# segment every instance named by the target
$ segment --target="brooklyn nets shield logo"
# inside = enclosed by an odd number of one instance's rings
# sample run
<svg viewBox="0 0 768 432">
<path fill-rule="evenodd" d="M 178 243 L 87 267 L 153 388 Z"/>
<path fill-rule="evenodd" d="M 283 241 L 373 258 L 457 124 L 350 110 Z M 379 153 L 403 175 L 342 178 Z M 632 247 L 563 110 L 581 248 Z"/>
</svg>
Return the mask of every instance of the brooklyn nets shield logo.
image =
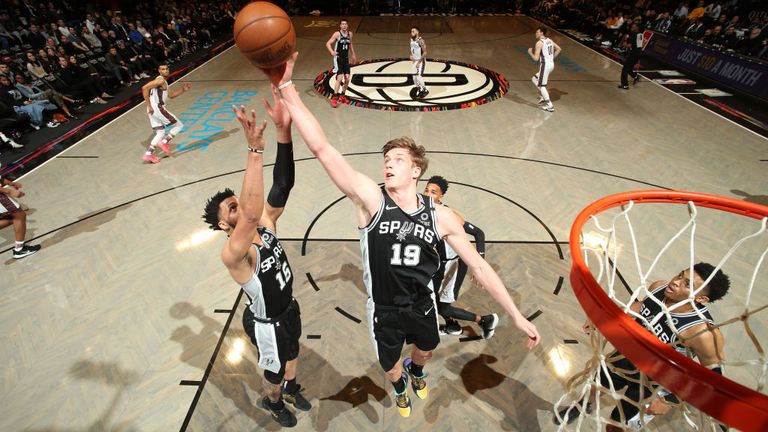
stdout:
<svg viewBox="0 0 768 432">
<path fill-rule="evenodd" d="M 480 66 L 446 60 L 428 59 L 423 77 L 430 94 L 425 98 L 416 98 L 416 88 L 411 71 L 413 62 L 406 58 L 367 60 L 352 66 L 350 83 L 345 95 L 350 105 L 369 108 L 404 111 L 437 111 L 472 107 L 490 102 L 501 97 L 507 92 L 509 85 L 506 79 L 500 74 Z M 331 98 L 337 78 L 331 69 L 320 74 L 314 81 L 315 88 L 323 97 Z"/>
</svg>

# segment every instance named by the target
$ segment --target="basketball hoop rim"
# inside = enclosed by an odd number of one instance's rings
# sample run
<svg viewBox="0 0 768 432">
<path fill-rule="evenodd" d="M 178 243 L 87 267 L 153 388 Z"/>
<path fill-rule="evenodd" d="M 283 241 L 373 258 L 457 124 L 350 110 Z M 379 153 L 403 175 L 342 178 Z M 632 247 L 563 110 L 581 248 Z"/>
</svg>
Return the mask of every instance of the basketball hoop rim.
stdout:
<svg viewBox="0 0 768 432">
<path fill-rule="evenodd" d="M 608 296 L 592 275 L 583 257 L 581 247 L 581 230 L 590 217 L 606 210 L 629 203 L 666 203 L 685 204 L 689 201 L 701 206 L 729 212 L 757 219 L 768 217 L 768 207 L 740 200 L 695 192 L 679 191 L 639 190 L 620 193 L 604 197 L 587 206 L 575 219 L 570 234 L 570 248 L 573 262 L 570 278 L 574 292 L 588 317 L 613 346 L 645 373 L 661 385 L 700 410 L 733 427 L 743 430 L 768 430 L 768 396 L 730 380 L 704 367 L 662 342 L 619 308 Z"/>
</svg>

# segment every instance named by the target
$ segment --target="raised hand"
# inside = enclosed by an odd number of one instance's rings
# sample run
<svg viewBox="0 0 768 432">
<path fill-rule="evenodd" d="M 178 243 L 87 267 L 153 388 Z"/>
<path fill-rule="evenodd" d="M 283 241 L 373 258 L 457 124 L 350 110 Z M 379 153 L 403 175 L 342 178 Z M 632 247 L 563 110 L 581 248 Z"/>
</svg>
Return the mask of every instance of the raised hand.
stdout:
<svg viewBox="0 0 768 432">
<path fill-rule="evenodd" d="M 274 86 L 278 86 L 283 83 L 290 81 L 298 54 L 298 52 L 294 52 L 288 59 L 286 63 L 276 67 L 267 69 L 261 68 L 261 69 L 267 76 Z"/>
<path fill-rule="evenodd" d="M 267 124 L 266 119 L 260 125 L 257 125 L 256 115 L 255 110 L 251 109 L 250 117 L 246 111 L 246 108 L 242 105 L 238 108 L 233 105 L 233 109 L 239 122 L 242 126 L 249 147 L 253 148 L 262 149 L 264 148 L 264 139 L 263 134 Z"/>
<path fill-rule="evenodd" d="M 275 125 L 277 129 L 286 128 L 290 128 L 291 124 L 291 118 L 289 113 L 278 93 L 277 89 L 274 85 L 271 86 L 273 98 L 273 106 L 264 98 L 263 102 L 266 110 Z"/>
</svg>

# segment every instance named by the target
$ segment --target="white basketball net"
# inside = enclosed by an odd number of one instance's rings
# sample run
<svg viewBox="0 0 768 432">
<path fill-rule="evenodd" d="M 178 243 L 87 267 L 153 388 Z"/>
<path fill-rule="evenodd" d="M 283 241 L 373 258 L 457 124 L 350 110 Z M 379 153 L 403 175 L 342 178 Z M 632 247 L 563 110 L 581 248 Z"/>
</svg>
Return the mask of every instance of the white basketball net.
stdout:
<svg viewBox="0 0 768 432">
<path fill-rule="evenodd" d="M 655 247 L 644 248 L 659 251 L 644 254 L 636 236 L 630 213 L 634 207 L 655 206 L 651 204 L 636 205 L 631 201 L 625 206 L 598 214 L 610 223 L 604 224 L 594 215 L 581 231 L 581 251 L 595 279 L 613 301 L 627 314 L 642 321 L 648 329 L 665 317 L 676 333 L 670 314 L 683 304 L 693 304 L 693 299 L 710 281 L 715 274 L 710 275 L 699 289 L 690 293 L 689 298 L 669 307 L 651 296 L 648 288 L 655 280 L 667 280 L 683 268 L 693 269 L 694 264 L 727 248 L 714 245 L 721 240 L 728 241 L 725 226 L 710 227 L 710 237 L 696 250 L 700 210 L 730 216 L 746 227 L 728 242 L 730 248 L 717 263 L 716 270 L 723 268 L 732 280 L 729 294 L 709 308 L 716 323 L 713 328 L 720 328 L 725 336 L 725 356 L 722 367 L 726 377 L 758 391 L 764 391 L 768 369 L 768 360 L 758 334 L 766 335 L 768 317 L 761 313 L 768 305 L 768 294 L 764 294 L 768 278 L 761 268 L 768 252 L 767 218 L 759 220 L 696 206 L 692 201 L 687 204 L 689 219 L 665 242 L 657 240 Z M 603 431 L 607 424 L 638 430 L 652 425 L 651 430 L 725 430 L 718 421 L 681 400 L 668 414 L 649 422 L 654 417 L 639 415 L 629 422 L 621 407 L 620 400 L 628 401 L 643 413 L 650 397 L 637 402 L 624 395 L 625 389 L 617 390 L 608 373 L 609 369 L 623 378 L 645 387 L 654 381 L 641 372 L 635 379 L 627 375 L 638 372 L 616 369 L 606 358 L 616 350 L 598 331 L 592 331 L 590 339 L 592 353 L 583 370 L 570 377 L 566 384 L 566 392 L 554 406 L 559 430 Z M 630 309 L 632 302 L 650 297 L 662 307 L 662 313 L 646 319 Z M 611 421 L 610 412 L 618 406 L 622 422 Z M 600 369 L 609 377 L 607 387 L 600 383 Z M 658 385 L 653 393 L 662 397 L 670 393 Z M 663 207 L 679 212 L 682 205 L 659 205 Z M 634 215 L 636 225 L 644 223 Z M 636 272 L 629 283 L 631 268 Z M 727 298 L 727 307 L 718 307 Z M 669 220 L 662 218 L 669 229 Z M 694 308 L 702 319 L 702 312 Z M 754 290 L 762 284 L 763 290 Z M 598 396 L 591 398 L 591 391 Z"/>
</svg>

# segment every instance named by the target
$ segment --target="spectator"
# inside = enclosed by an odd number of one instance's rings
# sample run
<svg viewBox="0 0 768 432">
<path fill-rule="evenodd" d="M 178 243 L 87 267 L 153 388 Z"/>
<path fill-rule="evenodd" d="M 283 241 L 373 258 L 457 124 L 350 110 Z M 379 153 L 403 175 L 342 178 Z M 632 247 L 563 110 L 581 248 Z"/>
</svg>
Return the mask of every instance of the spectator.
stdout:
<svg viewBox="0 0 768 432">
<path fill-rule="evenodd" d="M 118 52 L 115 46 L 109 48 L 107 55 L 105 57 L 107 65 L 119 81 L 124 85 L 128 85 L 132 84 L 132 80 L 138 81 L 139 79 L 138 74 L 133 70 L 133 66 L 126 63 Z"/>
<path fill-rule="evenodd" d="M 81 44 L 76 43 L 76 42 L 71 40 L 67 35 L 62 35 L 60 39 L 60 46 L 64 51 L 68 55 L 74 55 L 89 52 L 90 49 Z"/>
<path fill-rule="evenodd" d="M 27 59 L 26 66 L 27 71 L 33 76 L 39 79 L 43 78 L 49 74 L 49 72 L 41 62 L 36 57 L 33 52 L 30 51 L 25 54 Z"/>
<path fill-rule="evenodd" d="M 690 12 L 687 16 L 688 20 L 698 20 L 702 18 L 704 16 L 705 12 L 704 4 L 704 0 L 700 0 L 697 7 L 690 11 Z"/>
<path fill-rule="evenodd" d="M 66 57 L 59 57 L 58 61 L 60 69 L 57 77 L 66 84 L 72 93 L 93 103 L 105 104 L 107 103 L 103 98 L 112 97 L 105 92 L 103 88 L 99 87 L 99 83 L 87 72 L 77 66 L 70 64 Z"/>
<path fill-rule="evenodd" d="M 91 34 L 95 33 L 95 27 L 96 23 L 95 22 L 92 14 L 87 12 L 86 17 L 86 18 L 84 22 L 84 26 L 88 29 Z"/>
<path fill-rule="evenodd" d="M 121 57 L 131 63 L 135 63 L 138 67 L 139 74 L 139 78 L 149 78 L 150 76 L 145 72 L 150 71 L 156 71 L 159 65 L 152 57 L 151 55 L 142 53 L 141 51 L 137 49 L 135 44 L 129 44 L 121 40 L 117 44 L 117 50 L 120 54 Z"/>
<path fill-rule="evenodd" d="M 687 18 L 688 14 L 688 3 L 683 2 L 685 3 L 680 3 L 680 4 L 674 13 L 674 17 L 678 19 L 683 19 Z"/>
<path fill-rule="evenodd" d="M 103 47 L 102 42 L 90 29 L 87 25 L 83 25 L 81 29 L 81 38 L 93 49 L 98 49 Z"/>
<path fill-rule="evenodd" d="M 23 96 L 32 101 L 47 101 L 51 102 L 64 112 L 65 116 L 71 119 L 75 118 L 68 106 L 67 103 L 75 104 L 79 101 L 77 101 L 51 89 L 42 89 L 32 84 L 28 83 L 23 75 L 17 74 L 15 87 L 20 91 Z"/>
<path fill-rule="evenodd" d="M 761 35 L 761 29 L 756 27 L 751 29 L 749 36 L 746 39 L 742 40 L 738 46 L 738 52 L 753 57 L 759 58 L 765 48 L 764 38 Z"/>
<path fill-rule="evenodd" d="M 31 24 L 29 27 L 29 32 L 27 35 L 27 43 L 35 49 L 39 49 L 45 47 L 48 36 L 40 31 L 39 27 L 35 24 Z"/>
<path fill-rule="evenodd" d="M 128 23 L 128 27 L 129 33 L 128 31 L 129 40 L 133 42 L 134 44 L 138 44 L 142 42 L 144 38 L 143 34 L 138 30 L 137 30 L 135 25 L 132 23 Z"/>
<path fill-rule="evenodd" d="M 16 113 L 24 113 L 30 117 L 30 124 L 34 129 L 39 130 L 43 124 L 44 120 L 43 112 L 47 109 L 56 109 L 55 105 L 51 104 L 46 101 L 32 101 L 25 98 L 12 84 L 7 76 L 0 76 L 0 102 L 13 108 Z M 49 128 L 57 127 L 59 124 L 53 121 L 46 124 Z"/>
<path fill-rule="evenodd" d="M 712 22 L 718 20 L 721 15 L 722 7 L 720 1 L 714 1 L 705 8 L 705 12 L 706 16 L 712 20 Z"/>
<path fill-rule="evenodd" d="M 667 12 L 663 12 L 659 17 L 653 29 L 661 32 L 665 32 L 669 31 L 673 21 L 671 15 Z"/>
<path fill-rule="evenodd" d="M 13 82 L 15 73 L 11 69 L 9 65 L 5 63 L 0 63 L 0 76 L 5 77 L 6 77 L 12 82 Z"/>
</svg>

